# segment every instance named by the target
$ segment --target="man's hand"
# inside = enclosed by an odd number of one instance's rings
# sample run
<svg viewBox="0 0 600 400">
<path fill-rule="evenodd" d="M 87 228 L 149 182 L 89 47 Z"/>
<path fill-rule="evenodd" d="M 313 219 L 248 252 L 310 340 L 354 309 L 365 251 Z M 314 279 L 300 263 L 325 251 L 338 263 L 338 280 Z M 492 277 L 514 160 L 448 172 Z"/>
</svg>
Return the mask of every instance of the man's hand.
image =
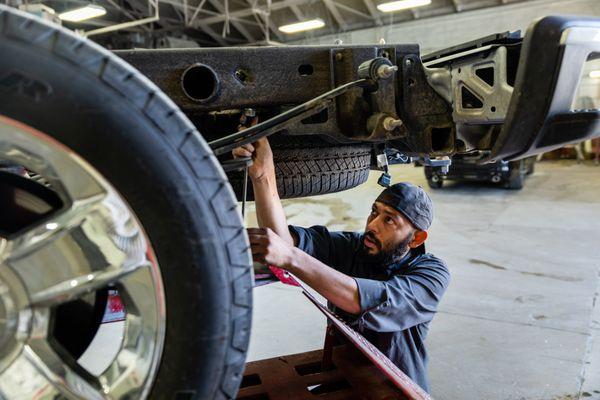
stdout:
<svg viewBox="0 0 600 400">
<path fill-rule="evenodd" d="M 234 149 L 232 152 L 235 157 L 248 157 L 252 158 L 253 163 L 249 168 L 248 172 L 250 177 L 253 181 L 262 179 L 272 175 L 274 178 L 275 171 L 272 152 L 267 138 L 262 138 L 252 144 L 248 144 Z M 254 118 L 251 123 L 251 127 L 257 124 L 257 118 Z M 240 125 L 239 130 L 243 130 L 246 127 Z"/>
<path fill-rule="evenodd" d="M 281 268 L 287 269 L 292 266 L 296 251 L 295 247 L 287 242 L 269 228 L 248 228 L 247 231 L 249 238 L 253 259 L 254 261 Z"/>
</svg>

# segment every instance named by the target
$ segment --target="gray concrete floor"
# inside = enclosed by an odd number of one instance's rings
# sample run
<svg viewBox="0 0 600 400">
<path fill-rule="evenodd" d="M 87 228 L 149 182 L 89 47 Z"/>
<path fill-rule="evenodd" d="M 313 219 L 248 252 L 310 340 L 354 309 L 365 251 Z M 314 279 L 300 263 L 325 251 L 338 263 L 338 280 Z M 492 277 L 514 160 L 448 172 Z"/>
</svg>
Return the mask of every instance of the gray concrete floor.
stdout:
<svg viewBox="0 0 600 400">
<path fill-rule="evenodd" d="M 508 191 L 490 184 L 452 183 L 439 190 L 428 189 L 421 169 L 410 166 L 393 166 L 392 173 L 394 182 L 409 181 L 427 188 L 434 202 L 436 212 L 427 250 L 446 260 L 452 273 L 452 283 L 432 324 L 428 339 L 432 396 L 437 399 L 600 399 L 600 167 L 569 162 L 543 162 L 536 165 L 536 172 L 528 178 L 522 191 Z M 295 288 L 274 284 L 255 289 L 254 318 L 249 361 L 322 348 L 325 319 Z M 346 192 L 310 198 L 284 201 L 289 223 L 301 225 L 324 224 L 335 230 L 362 230 L 372 202 L 380 191 L 376 183 L 378 172 L 372 172 L 368 183 Z M 255 227 L 255 216 L 250 206 L 247 223 Z"/>
</svg>

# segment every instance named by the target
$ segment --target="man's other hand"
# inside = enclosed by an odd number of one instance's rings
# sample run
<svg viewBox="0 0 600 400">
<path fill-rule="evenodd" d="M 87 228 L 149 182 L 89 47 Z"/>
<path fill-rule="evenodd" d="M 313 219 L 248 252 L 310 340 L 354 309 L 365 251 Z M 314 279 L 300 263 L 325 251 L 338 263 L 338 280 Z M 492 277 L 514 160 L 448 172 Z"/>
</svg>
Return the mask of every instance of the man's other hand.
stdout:
<svg viewBox="0 0 600 400">
<path fill-rule="evenodd" d="M 287 269 L 292 265 L 296 248 L 288 243 L 269 228 L 248 228 L 247 231 L 249 237 L 253 260 L 264 264 Z"/>
</svg>

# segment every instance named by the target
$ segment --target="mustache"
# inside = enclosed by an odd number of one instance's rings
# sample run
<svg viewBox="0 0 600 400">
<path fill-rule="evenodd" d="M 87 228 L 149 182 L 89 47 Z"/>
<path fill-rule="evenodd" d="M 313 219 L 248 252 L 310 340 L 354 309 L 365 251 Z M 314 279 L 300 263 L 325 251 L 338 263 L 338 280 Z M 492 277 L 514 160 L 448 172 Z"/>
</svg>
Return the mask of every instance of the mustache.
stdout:
<svg viewBox="0 0 600 400">
<path fill-rule="evenodd" d="M 365 232 L 365 237 L 369 239 L 371 241 L 376 244 L 377 247 L 381 249 L 382 246 L 381 243 L 375 236 L 372 231 L 367 231 L 369 232 Z"/>
</svg>

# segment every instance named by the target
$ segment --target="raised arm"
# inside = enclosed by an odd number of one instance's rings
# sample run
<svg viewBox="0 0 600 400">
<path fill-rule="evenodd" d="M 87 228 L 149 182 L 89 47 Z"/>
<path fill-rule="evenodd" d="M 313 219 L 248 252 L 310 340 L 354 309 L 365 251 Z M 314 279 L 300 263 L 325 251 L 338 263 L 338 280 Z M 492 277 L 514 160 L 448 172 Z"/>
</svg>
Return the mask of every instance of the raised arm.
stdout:
<svg viewBox="0 0 600 400">
<path fill-rule="evenodd" d="M 273 156 L 268 140 L 263 138 L 252 144 L 250 144 L 234 149 L 233 154 L 237 157 L 251 157 L 253 161 L 253 165 L 249 168 L 249 176 L 252 182 L 254 194 L 257 217 L 259 227 L 269 228 L 290 245 L 294 245 L 294 239 L 288 229 L 287 220 L 278 193 L 277 189 Z"/>
</svg>

